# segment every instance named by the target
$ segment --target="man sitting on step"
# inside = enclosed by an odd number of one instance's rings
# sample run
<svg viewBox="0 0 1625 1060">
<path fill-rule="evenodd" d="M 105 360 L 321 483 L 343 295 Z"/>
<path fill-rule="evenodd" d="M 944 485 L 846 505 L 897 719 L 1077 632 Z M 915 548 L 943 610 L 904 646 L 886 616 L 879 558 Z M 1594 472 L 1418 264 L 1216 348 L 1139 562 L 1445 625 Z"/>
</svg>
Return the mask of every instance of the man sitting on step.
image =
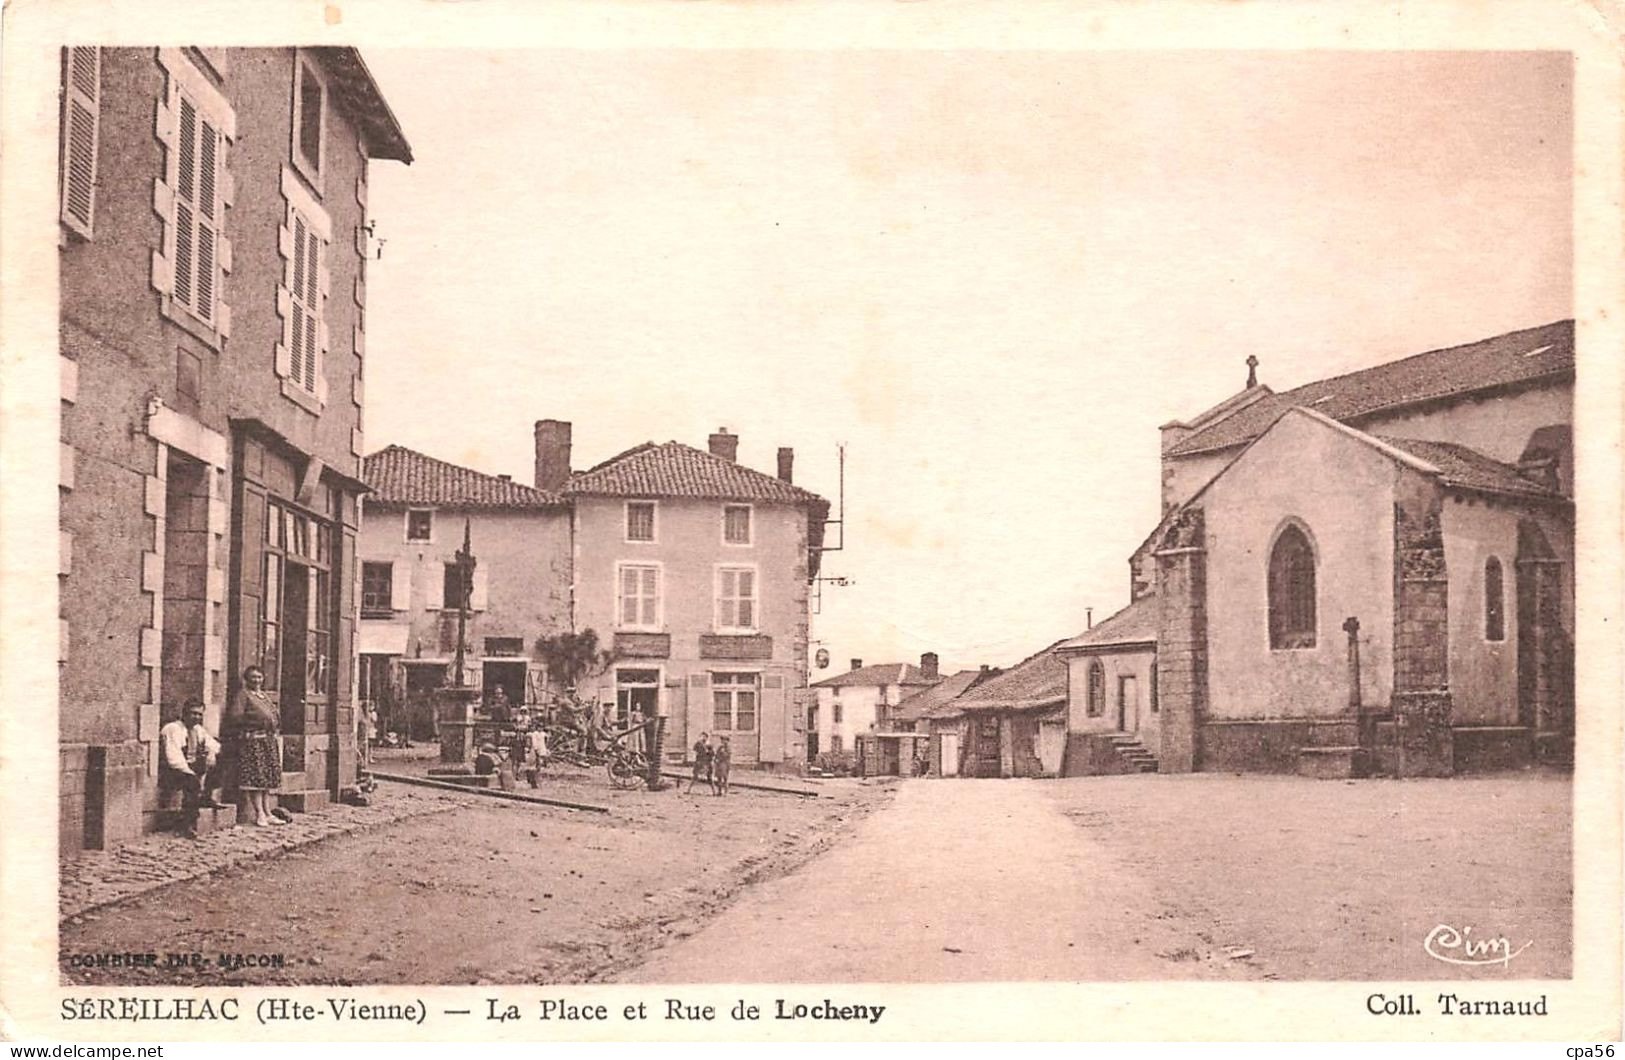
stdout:
<svg viewBox="0 0 1625 1060">
<path fill-rule="evenodd" d="M 194 699 L 186 702 L 180 719 L 169 722 L 160 729 L 160 798 L 166 806 L 173 792 L 181 795 L 181 834 L 196 840 L 200 807 L 218 808 L 224 805 L 212 798 L 216 780 L 214 774 L 220 748 L 218 741 L 203 727 L 204 709 L 202 702 Z"/>
</svg>

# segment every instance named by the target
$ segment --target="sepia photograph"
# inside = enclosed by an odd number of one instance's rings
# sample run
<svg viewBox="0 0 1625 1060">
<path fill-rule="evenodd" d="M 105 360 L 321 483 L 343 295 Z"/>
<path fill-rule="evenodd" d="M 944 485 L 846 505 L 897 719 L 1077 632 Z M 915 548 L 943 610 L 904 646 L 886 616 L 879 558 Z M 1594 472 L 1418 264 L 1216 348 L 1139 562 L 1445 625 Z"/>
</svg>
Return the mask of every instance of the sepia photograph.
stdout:
<svg viewBox="0 0 1625 1060">
<path fill-rule="evenodd" d="M 477 1037 L 510 1006 L 529 1034 L 580 1034 L 609 989 L 649 1009 L 643 1031 L 715 1017 L 668 988 L 755 983 L 764 1019 L 793 1036 L 839 1025 L 882 1032 L 900 987 L 1014 983 L 1121 991 L 1202 982 L 1259 992 L 1333 983 L 1352 1036 L 1541 1034 L 1601 1012 L 1619 1022 L 1618 789 L 1577 817 L 1577 782 L 1618 771 L 1618 633 L 1596 635 L 1619 584 L 1618 369 L 1580 260 L 1577 51 L 1560 47 L 1038 46 L 1031 37 L 856 43 L 625 33 L 609 42 L 344 34 L 344 10 L 326 5 L 326 28 L 269 37 L 47 35 L 55 110 L 33 114 L 57 168 L 37 173 L 31 231 L 54 226 L 55 392 L 38 403 L 60 449 L 55 468 L 55 777 L 33 762 L 35 871 L 57 916 L 42 989 L 62 1021 L 211 1021 L 242 991 L 314 989 L 333 1020 L 376 1018 Z M 400 987 L 483 987 L 467 1004 L 425 1004 Z M 731 31 L 766 11 L 709 11 Z M 1063 1020 L 1034 1036 L 1100 1036 Z M 915 1009 L 910 1034 L 949 1034 Z"/>
</svg>

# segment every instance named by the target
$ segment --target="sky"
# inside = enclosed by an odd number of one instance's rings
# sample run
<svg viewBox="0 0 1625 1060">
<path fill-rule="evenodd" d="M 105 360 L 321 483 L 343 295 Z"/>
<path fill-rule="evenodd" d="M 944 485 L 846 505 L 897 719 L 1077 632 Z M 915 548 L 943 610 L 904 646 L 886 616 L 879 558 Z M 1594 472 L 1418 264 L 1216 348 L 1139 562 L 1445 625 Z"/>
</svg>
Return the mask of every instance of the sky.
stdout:
<svg viewBox="0 0 1625 1060">
<path fill-rule="evenodd" d="M 1571 62 L 1559 53 L 369 50 L 363 52 L 415 149 L 415 164 L 374 163 L 368 200 L 383 250 L 368 272 L 367 449 L 393 444 L 529 482 L 535 419 L 571 420 L 577 470 L 644 441 L 678 440 L 701 448 L 720 426 L 740 436 L 740 462 L 772 474 L 778 446 L 796 449 L 796 483 L 836 499 L 838 446 L 845 446 L 845 549 L 825 555 L 823 572 L 852 582 L 823 588 L 811 635 L 835 660 L 904 661 L 935 650 L 947 669 L 1013 663 L 1127 604 L 1127 557 L 1158 519 L 1158 425 L 1194 415 L 1242 388 L 1249 354 L 1275 390 L 1420 352 L 1572 316 Z"/>
</svg>

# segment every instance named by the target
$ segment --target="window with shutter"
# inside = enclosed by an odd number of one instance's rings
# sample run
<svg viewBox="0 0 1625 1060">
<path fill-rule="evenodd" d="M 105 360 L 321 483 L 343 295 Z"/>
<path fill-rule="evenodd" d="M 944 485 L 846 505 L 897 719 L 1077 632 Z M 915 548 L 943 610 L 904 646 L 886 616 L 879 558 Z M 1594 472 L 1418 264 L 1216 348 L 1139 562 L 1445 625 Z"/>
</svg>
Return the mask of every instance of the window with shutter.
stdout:
<svg viewBox="0 0 1625 1060">
<path fill-rule="evenodd" d="M 174 302 L 205 324 L 215 324 L 219 277 L 217 249 L 221 231 L 219 191 L 221 179 L 220 165 L 223 154 L 222 134 L 217 123 L 210 119 L 184 91 L 178 91 L 176 146 L 171 161 L 174 242 L 172 295 Z"/>
<path fill-rule="evenodd" d="M 363 617 L 388 617 L 392 614 L 394 601 L 393 564 L 386 562 L 364 562 L 362 566 L 362 602 L 361 609 Z"/>
<path fill-rule="evenodd" d="M 65 48 L 64 94 L 62 113 L 62 156 L 61 221 L 73 232 L 87 239 L 92 238 L 99 134 L 100 48 Z"/>
<path fill-rule="evenodd" d="M 618 600 L 617 615 L 619 626 L 624 629 L 658 629 L 660 621 L 659 566 L 646 564 L 620 564 L 617 573 L 617 588 Z"/>
<path fill-rule="evenodd" d="M 332 221 L 299 175 L 291 167 L 282 167 L 281 188 L 286 206 L 285 220 L 278 234 L 279 252 L 283 259 L 283 278 L 277 290 L 277 310 L 282 319 L 282 339 L 276 350 L 276 372 L 283 378 L 283 394 L 311 412 L 319 412 L 328 397 L 323 363 L 327 340 L 323 317 L 329 284 L 326 275 L 326 247 L 332 239 Z"/>
<path fill-rule="evenodd" d="M 320 368 L 319 328 L 321 311 L 320 277 L 321 261 L 321 242 L 317 229 L 296 209 L 291 209 L 293 244 L 290 259 L 291 274 L 289 288 L 292 315 L 288 328 L 289 348 L 291 352 L 289 378 L 300 387 L 313 395 L 317 393 Z"/>
<path fill-rule="evenodd" d="M 757 580 L 755 567 L 719 567 L 717 573 L 717 588 L 715 621 L 718 631 L 754 631 L 756 627 L 757 605 Z"/>
</svg>

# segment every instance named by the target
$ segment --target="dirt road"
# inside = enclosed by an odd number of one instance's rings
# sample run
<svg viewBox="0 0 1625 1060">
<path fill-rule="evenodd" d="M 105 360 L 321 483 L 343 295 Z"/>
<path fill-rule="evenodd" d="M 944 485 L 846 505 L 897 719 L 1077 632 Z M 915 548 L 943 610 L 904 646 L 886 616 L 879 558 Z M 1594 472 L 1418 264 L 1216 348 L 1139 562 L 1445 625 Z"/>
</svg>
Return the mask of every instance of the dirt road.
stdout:
<svg viewBox="0 0 1625 1060">
<path fill-rule="evenodd" d="M 805 799 L 737 790 L 728 797 L 611 790 L 599 772 L 577 776 L 564 772 L 544 784 L 544 794 L 611 805 L 612 814 L 599 815 L 453 795 L 460 804 L 448 812 L 329 840 L 79 916 L 61 927 L 61 966 L 65 982 L 155 985 L 596 982 L 638 961 L 665 939 L 686 936 L 753 882 L 792 870 L 849 832 L 854 822 L 887 797 L 886 787 L 836 781 L 822 786 L 825 797 Z M 84 966 L 87 956 L 130 953 L 199 953 L 201 966 L 111 969 Z M 195 845 L 175 838 L 177 856 L 201 856 L 215 836 Z M 382 786 L 379 800 L 401 799 L 416 790 Z M 244 955 L 245 966 L 220 968 L 219 955 Z"/>
<path fill-rule="evenodd" d="M 801 871 L 758 887 L 691 939 L 675 944 L 620 978 L 629 982 L 890 982 L 1150 979 L 1163 978 L 1253 978 L 1259 973 L 1244 959 L 1231 959 L 1204 936 L 1202 923 L 1173 915 L 1150 895 L 1143 881 L 1072 824 L 1046 795 L 1046 781 L 908 781 L 888 809 L 864 820 L 855 835 Z"/>
<path fill-rule="evenodd" d="M 1286 776 L 1185 775 L 1082 778 L 1056 781 L 908 781 L 890 807 L 863 822 L 854 836 L 799 872 L 755 889 L 694 937 L 673 945 L 621 978 L 638 982 L 800 982 L 1197 979 L 1507 979 L 1567 977 L 1571 965 L 1570 783 L 1566 774 L 1532 772 L 1442 780 L 1329 782 Z M 1502 962 L 1461 965 L 1466 940 L 1506 939 L 1517 957 Z"/>
</svg>

